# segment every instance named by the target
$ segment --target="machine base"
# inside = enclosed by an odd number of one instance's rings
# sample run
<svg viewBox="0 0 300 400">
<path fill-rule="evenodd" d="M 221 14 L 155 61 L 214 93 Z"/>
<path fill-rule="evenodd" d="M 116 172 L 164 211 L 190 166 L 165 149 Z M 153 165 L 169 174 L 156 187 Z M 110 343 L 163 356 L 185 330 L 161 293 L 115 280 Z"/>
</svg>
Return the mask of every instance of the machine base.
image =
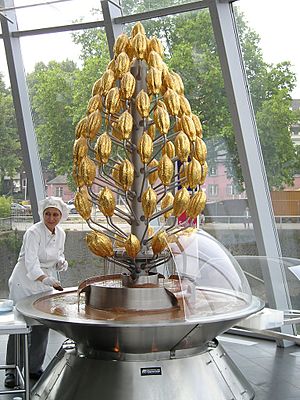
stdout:
<svg viewBox="0 0 300 400">
<path fill-rule="evenodd" d="M 43 375 L 32 390 L 31 400 L 38 400 L 142 400 L 250 400 L 254 398 L 254 391 L 236 366 L 225 352 L 220 344 L 215 341 L 215 346 L 208 347 L 207 351 L 192 355 L 176 357 L 169 352 L 169 358 L 158 356 L 156 360 L 153 353 L 143 356 L 138 360 L 120 361 L 109 359 L 98 359 L 88 358 L 80 354 L 74 349 L 69 349 L 63 346 L 51 362 Z"/>
</svg>

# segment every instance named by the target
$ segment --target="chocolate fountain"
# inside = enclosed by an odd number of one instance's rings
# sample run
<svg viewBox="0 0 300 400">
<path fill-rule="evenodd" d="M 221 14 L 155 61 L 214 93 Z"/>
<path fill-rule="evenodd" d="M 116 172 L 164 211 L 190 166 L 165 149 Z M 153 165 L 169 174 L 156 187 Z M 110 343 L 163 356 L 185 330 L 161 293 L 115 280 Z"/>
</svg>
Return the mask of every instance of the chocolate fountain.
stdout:
<svg viewBox="0 0 300 400">
<path fill-rule="evenodd" d="M 205 143 L 202 139 L 202 127 L 199 118 L 193 114 L 189 103 L 184 94 L 184 87 L 180 76 L 169 69 L 163 60 L 163 48 L 158 38 L 147 39 L 143 26 L 139 23 L 133 27 L 130 38 L 124 33 L 117 38 L 114 49 L 115 56 L 100 79 L 95 82 L 85 117 L 77 124 L 73 155 L 73 176 L 78 188 L 75 198 L 75 207 L 91 229 L 86 238 L 87 247 L 105 261 L 105 273 L 100 276 L 88 278 L 76 288 L 65 289 L 62 293 L 45 293 L 27 298 L 16 306 L 20 312 L 63 334 L 73 342 L 62 347 L 32 391 L 32 399 L 46 400 L 115 400 L 119 399 L 180 400 L 252 399 L 254 394 L 250 386 L 216 340 L 216 336 L 263 307 L 263 303 L 252 295 L 246 279 L 237 262 L 224 247 L 208 234 L 195 228 L 194 224 L 205 205 L 205 192 L 201 190 L 207 171 Z M 94 204 L 106 218 L 106 224 L 91 215 Z"/>
</svg>

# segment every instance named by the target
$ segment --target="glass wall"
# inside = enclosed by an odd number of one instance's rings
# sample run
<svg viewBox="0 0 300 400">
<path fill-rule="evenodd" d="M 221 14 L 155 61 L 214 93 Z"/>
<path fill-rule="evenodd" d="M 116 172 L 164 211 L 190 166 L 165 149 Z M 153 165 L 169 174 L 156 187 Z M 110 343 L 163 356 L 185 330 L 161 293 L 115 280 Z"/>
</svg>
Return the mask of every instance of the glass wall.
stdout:
<svg viewBox="0 0 300 400">
<path fill-rule="evenodd" d="M 239 20 L 242 12 L 250 30 L 244 31 L 240 28 L 239 33 L 241 42 L 245 44 L 245 49 L 250 37 L 256 36 L 256 45 L 261 51 L 260 57 L 255 57 L 244 50 L 244 57 L 247 67 L 248 80 L 250 88 L 270 191 L 282 253 L 293 309 L 299 309 L 299 281 L 289 268 L 300 263 L 300 216 L 299 145 L 300 67 L 300 57 L 294 47 L 292 38 L 296 36 L 298 5 L 295 0 L 287 0 L 283 9 L 280 2 L 273 2 L 272 7 L 259 1 L 253 1 L 241 0 L 235 9 Z M 260 289 L 264 286 L 261 269 L 266 268 L 266 259 L 247 258 L 241 261 L 248 271 L 257 277 L 250 278 Z M 268 22 L 265 21 L 265 15 L 268 15 Z M 281 27 L 279 34 L 278 23 Z"/>
<path fill-rule="evenodd" d="M 43 2 L 43 1 L 34 2 L 30 0 L 26 1 L 22 0 L 15 0 L 15 7 L 18 23 L 19 30 L 29 30 L 55 26 L 68 25 L 77 22 L 88 22 L 100 20 L 103 20 L 100 3 L 98 0 L 86 0 L 83 2 L 80 0 L 72 0 Z"/>
<path fill-rule="evenodd" d="M 171 16 L 143 22 L 148 36 L 157 35 L 165 46 L 165 63 L 182 77 L 185 87 L 185 96 L 189 100 L 193 113 L 200 118 L 203 128 L 203 138 L 208 148 L 206 181 L 201 185 L 207 196 L 207 203 L 201 223 L 202 227 L 218 239 L 236 256 L 254 256 L 258 254 L 244 180 L 242 174 L 218 56 L 209 14 L 205 11 Z M 34 121 L 47 188 L 55 194 L 69 192 L 65 200 L 73 200 L 74 187 L 68 187 L 67 171 L 71 171 L 74 130 L 77 123 L 85 114 L 93 83 L 101 76 L 110 60 L 104 30 L 99 29 L 68 33 L 46 34 L 20 38 Z M 298 228 L 300 212 L 296 177 L 299 173 L 297 151 L 290 139 L 291 129 L 298 125 L 299 117 L 290 110 L 300 106 L 292 102 L 293 79 L 289 65 L 285 64 L 275 67 L 265 60 L 259 43 L 247 20 L 237 13 L 241 43 L 270 186 L 283 255 L 300 259 L 298 240 Z M 102 19 L 102 11 L 91 11 L 100 8 L 99 0 L 54 2 L 50 4 L 33 7 L 21 0 L 16 1 L 19 29 L 23 30 L 68 24 L 78 21 L 93 21 Z M 163 2 L 123 2 L 125 15 L 189 2 L 171 0 Z M 7 77 L 6 66 L 1 67 L 4 59 L 2 43 L 0 43 L 0 69 Z M 125 27 L 130 33 L 131 24 Z"/>
<path fill-rule="evenodd" d="M 124 15 L 131 15 L 135 13 L 144 12 L 150 11 L 172 6 L 180 5 L 194 2 L 195 0 L 164 0 L 160 1 L 154 0 L 131 1 L 125 0 L 121 0 L 122 6 L 124 11 Z"/>
</svg>

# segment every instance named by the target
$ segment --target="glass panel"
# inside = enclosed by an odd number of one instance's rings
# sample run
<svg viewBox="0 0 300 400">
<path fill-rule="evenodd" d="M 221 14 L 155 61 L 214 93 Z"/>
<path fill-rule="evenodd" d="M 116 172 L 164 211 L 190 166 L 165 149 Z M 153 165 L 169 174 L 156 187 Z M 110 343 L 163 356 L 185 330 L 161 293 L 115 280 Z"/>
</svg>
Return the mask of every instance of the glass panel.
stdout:
<svg viewBox="0 0 300 400">
<path fill-rule="evenodd" d="M 252 62 L 249 53 L 244 53 L 245 60 L 248 65 L 248 76 L 262 149 L 271 195 L 283 256 L 296 258 L 300 258 L 299 239 L 300 198 L 299 161 L 300 101 L 300 60 L 298 54 L 294 50 L 290 38 L 297 36 L 297 17 L 298 3 L 292 0 L 287 0 L 283 9 L 278 2 L 274 2 L 271 8 L 259 1 L 248 2 L 242 0 L 239 4 L 237 11 L 242 11 L 249 22 L 252 32 L 245 33 L 240 31 L 240 39 L 245 45 L 250 35 L 258 34 L 257 45 L 261 50 L 261 56 L 256 59 L 256 63 Z M 268 25 L 258 17 L 257 11 L 259 7 L 261 16 L 268 10 Z M 282 25 L 282 34 L 278 33 L 278 24 Z M 272 45 L 276 41 L 276 52 Z M 281 24 L 287 20 L 286 26 Z"/>
<path fill-rule="evenodd" d="M 63 33 L 29 36 L 20 38 L 21 47 L 23 60 L 26 73 L 32 72 L 37 64 L 41 62 L 46 64 L 53 61 L 61 62 L 68 59 L 78 63 L 80 52 L 80 46 L 75 44 L 72 38 L 72 33 L 65 32 Z M 31 50 L 35 48 L 35 52 Z"/>
<path fill-rule="evenodd" d="M 190 3 L 191 3 L 197 0 L 165 0 L 159 1 L 155 0 L 135 1 L 121 0 L 122 6 L 124 10 L 124 15 L 130 15 L 136 13 L 155 10 L 166 7 Z"/>
<path fill-rule="evenodd" d="M 2 39 L 0 39 L 0 72 L 4 79 L 7 85 L 8 85 L 9 82 L 7 65 L 6 61 L 6 57 L 5 53 L 4 44 Z"/>
<path fill-rule="evenodd" d="M 32 109 L 35 131 L 37 136 L 47 195 L 60 195 L 66 201 L 72 201 L 74 196 L 74 186 L 72 178 L 72 151 L 75 127 L 78 121 L 85 115 L 87 104 L 91 96 L 93 84 L 103 73 L 109 61 L 107 44 L 104 30 L 100 29 L 93 30 L 22 37 L 20 40 Z M 72 202 L 69 207 L 72 214 L 75 209 Z M 78 213 L 75 217 L 79 217 Z"/>
<path fill-rule="evenodd" d="M 75 22 L 87 22 L 99 20 L 103 20 L 100 3 L 99 0 L 86 0 L 83 2 L 79 0 L 52 1 L 48 2 L 42 0 L 37 2 L 29 0 L 28 1 L 20 0 L 15 0 L 15 5 L 19 29 L 24 30 L 71 24 Z"/>
</svg>

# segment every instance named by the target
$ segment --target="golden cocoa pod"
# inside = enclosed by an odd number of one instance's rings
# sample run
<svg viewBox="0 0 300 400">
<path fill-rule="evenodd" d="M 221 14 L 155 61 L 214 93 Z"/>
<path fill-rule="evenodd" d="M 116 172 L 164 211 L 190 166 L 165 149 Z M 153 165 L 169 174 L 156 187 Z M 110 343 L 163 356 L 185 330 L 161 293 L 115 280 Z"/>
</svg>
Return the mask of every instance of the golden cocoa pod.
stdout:
<svg viewBox="0 0 300 400">
<path fill-rule="evenodd" d="M 115 79 L 114 73 L 111 69 L 107 69 L 109 70 L 106 70 L 101 78 L 101 87 L 99 95 L 100 94 L 102 94 L 104 96 L 106 96 L 109 91 L 113 86 Z"/>
<path fill-rule="evenodd" d="M 133 96 L 135 89 L 136 82 L 134 76 L 129 72 L 127 72 L 122 78 L 120 84 L 120 93 L 122 97 L 122 98 L 129 99 Z"/>
<path fill-rule="evenodd" d="M 187 208 L 189 203 L 190 197 L 188 190 L 184 187 L 182 188 L 176 192 L 174 199 L 173 206 L 173 212 L 174 216 L 179 217 Z"/>
<path fill-rule="evenodd" d="M 179 89 L 178 86 L 178 82 L 176 78 L 175 78 L 171 72 L 167 72 L 163 74 L 163 84 L 168 88 L 173 89 L 176 93 Z"/>
<path fill-rule="evenodd" d="M 76 186 L 76 187 L 80 188 L 84 186 L 85 184 L 82 178 L 79 174 L 78 169 L 77 167 L 73 167 L 72 171 L 72 175 L 74 182 Z"/>
<path fill-rule="evenodd" d="M 134 52 L 135 55 L 137 59 L 144 59 L 147 49 L 147 40 L 146 35 L 141 33 L 137 33 L 133 38 L 131 42 Z"/>
<path fill-rule="evenodd" d="M 194 145 L 194 150 L 193 154 L 195 158 L 199 161 L 202 166 L 206 160 L 207 152 L 207 148 L 205 143 L 201 138 L 197 136 Z"/>
<path fill-rule="evenodd" d="M 130 161 L 126 159 L 120 164 L 119 171 L 119 178 L 120 184 L 125 191 L 129 190 L 133 183 L 134 177 L 134 168 L 131 162 Z"/>
<path fill-rule="evenodd" d="M 159 233 L 155 235 L 151 241 L 151 246 L 154 254 L 158 254 L 162 252 L 167 246 L 167 233 L 164 231 L 160 231 Z"/>
<path fill-rule="evenodd" d="M 121 139 L 126 140 L 124 139 L 129 139 L 131 135 L 133 127 L 133 118 L 131 114 L 126 110 L 120 116 L 116 124 L 116 130 L 118 130 L 120 134 Z"/>
<path fill-rule="evenodd" d="M 150 136 L 146 133 L 144 133 L 140 138 L 138 144 L 137 150 L 140 157 L 142 163 L 147 164 L 150 160 L 152 156 L 153 148 L 153 142 Z"/>
<path fill-rule="evenodd" d="M 204 184 L 208 171 L 208 166 L 206 160 L 202 166 L 201 165 L 202 169 L 201 179 L 199 184 L 202 185 Z"/>
<path fill-rule="evenodd" d="M 87 117 L 85 117 L 81 119 L 76 126 L 75 131 L 75 138 L 77 139 L 81 137 L 81 136 L 86 137 L 87 137 L 88 133 L 88 128 L 87 121 L 88 121 Z"/>
<path fill-rule="evenodd" d="M 107 69 L 111 69 L 114 73 L 115 71 L 115 59 L 112 59 L 107 66 Z"/>
<path fill-rule="evenodd" d="M 126 251 L 128 256 L 134 259 L 138 254 L 141 248 L 141 245 L 139 240 L 135 235 L 131 234 L 130 234 L 124 244 L 125 248 Z"/>
<path fill-rule="evenodd" d="M 181 95 L 180 97 L 179 95 L 180 107 L 180 112 L 179 116 L 182 116 L 184 114 L 190 116 L 191 116 L 192 112 L 190 104 L 187 98 L 183 95 Z"/>
<path fill-rule="evenodd" d="M 93 85 L 92 92 L 92 96 L 99 94 L 101 97 L 103 89 L 102 77 L 96 81 L 95 82 Z"/>
<path fill-rule="evenodd" d="M 122 52 L 126 52 L 126 49 L 128 45 L 129 41 L 129 40 L 128 36 L 124 33 L 121 33 L 117 38 L 115 42 L 113 50 L 114 50 L 114 54 L 117 56 L 118 55 Z"/>
<path fill-rule="evenodd" d="M 120 170 L 120 164 L 116 164 L 118 163 L 114 164 L 113 168 L 112 169 L 112 177 L 115 182 L 115 183 L 120 184 L 120 178 L 119 174 Z"/>
<path fill-rule="evenodd" d="M 164 48 L 160 40 L 155 36 L 151 38 L 148 44 L 148 46 L 149 52 L 153 50 L 153 51 L 157 52 L 162 58 L 164 55 Z"/>
<path fill-rule="evenodd" d="M 159 69 L 152 67 L 151 66 L 147 73 L 147 79 L 146 77 L 147 83 L 147 85 L 149 93 L 154 94 L 159 94 L 162 83 L 162 73 Z"/>
<path fill-rule="evenodd" d="M 80 215 L 84 220 L 86 220 L 90 219 L 92 210 L 92 204 L 91 199 L 87 191 L 82 189 L 81 191 L 76 192 L 74 200 L 74 204 L 76 209 Z"/>
<path fill-rule="evenodd" d="M 102 133 L 98 138 L 94 148 L 95 152 L 95 157 L 101 164 L 105 164 L 107 163 L 111 153 L 112 147 L 112 142 L 108 134 L 106 133 Z"/>
<path fill-rule="evenodd" d="M 162 96 L 163 96 L 168 89 L 168 88 L 164 83 L 164 81 L 161 86 L 160 92 Z"/>
<path fill-rule="evenodd" d="M 105 101 L 105 104 L 106 110 L 109 114 L 113 114 L 117 112 L 118 111 L 120 99 L 119 88 L 115 87 L 112 87 L 107 94 Z"/>
<path fill-rule="evenodd" d="M 86 186 L 90 187 L 92 185 L 96 175 L 96 167 L 94 162 L 87 156 L 86 155 L 81 161 L 78 168 L 78 172 L 81 176 Z"/>
<path fill-rule="evenodd" d="M 187 216 L 194 219 L 195 218 L 199 215 L 204 208 L 205 206 L 206 200 L 206 196 L 205 192 L 201 191 L 196 192 L 190 199 L 187 209 Z"/>
<path fill-rule="evenodd" d="M 148 179 L 149 183 L 153 186 L 156 181 L 157 181 L 158 177 L 158 171 L 156 168 L 156 170 L 150 173 L 148 177 Z M 148 168 L 150 169 L 156 167 L 158 167 L 159 163 L 156 159 L 154 159 L 148 164 Z"/>
<path fill-rule="evenodd" d="M 175 144 L 175 151 L 177 156 L 181 162 L 187 161 L 188 158 L 190 154 L 190 142 L 188 137 L 184 132 L 180 131 L 177 135 L 174 142 Z"/>
<path fill-rule="evenodd" d="M 114 237 L 115 237 L 115 241 L 114 243 L 116 247 L 120 248 L 124 248 L 125 246 L 125 239 L 119 235 L 117 234 L 115 234 Z"/>
<path fill-rule="evenodd" d="M 102 123 L 102 116 L 100 110 L 97 109 L 88 116 L 88 123 L 87 121 L 88 127 L 88 138 L 93 141 L 100 128 Z"/>
<path fill-rule="evenodd" d="M 167 111 L 164 107 L 159 105 L 159 102 L 157 106 L 155 109 L 153 119 L 154 117 L 155 124 L 161 134 L 167 134 L 169 130 L 170 126 L 170 120 L 169 115 Z"/>
<path fill-rule="evenodd" d="M 165 156 L 164 154 L 159 162 L 158 169 L 158 175 L 161 181 L 165 186 L 170 184 L 173 176 L 174 171 L 174 167 L 173 163 L 169 157 L 165 154 Z"/>
<path fill-rule="evenodd" d="M 173 128 L 174 132 L 178 132 L 182 130 L 182 128 L 180 118 L 176 117 L 175 119 L 175 123 Z"/>
<path fill-rule="evenodd" d="M 173 206 L 174 198 L 173 194 L 171 192 L 167 192 L 165 196 L 163 198 L 161 202 L 161 206 L 162 210 L 166 209 L 171 206 Z M 165 212 L 164 215 L 164 216 L 166 220 L 171 216 L 173 212 L 173 208 L 171 208 L 171 209 Z"/>
<path fill-rule="evenodd" d="M 116 57 L 115 62 L 115 70 L 114 70 L 116 79 L 117 78 L 120 78 L 124 76 L 129 70 L 130 66 L 130 60 L 127 54 L 123 51 Z"/>
<path fill-rule="evenodd" d="M 98 206 L 99 210 L 103 213 L 104 216 L 108 216 L 111 217 L 114 213 L 115 208 L 116 204 L 115 198 L 112 192 L 109 188 L 105 187 L 99 192 L 98 197 Z"/>
<path fill-rule="evenodd" d="M 187 176 L 186 177 L 188 162 L 182 162 L 184 163 L 180 166 L 179 175 L 180 181 L 180 185 L 183 187 L 188 187 Z"/>
<path fill-rule="evenodd" d="M 130 39 L 126 48 L 126 52 L 128 55 L 131 61 L 132 60 L 133 60 L 135 56 L 133 47 Z"/>
<path fill-rule="evenodd" d="M 114 122 L 111 123 L 112 129 L 112 136 L 121 141 L 123 140 L 123 136 L 118 127 L 118 124 Z"/>
<path fill-rule="evenodd" d="M 136 108 L 140 115 L 144 118 L 148 117 L 148 116 L 150 112 L 150 100 L 148 94 L 143 90 L 141 90 L 138 94 L 136 98 Z"/>
<path fill-rule="evenodd" d="M 153 214 L 156 208 L 157 202 L 157 195 L 155 191 L 150 187 L 142 194 L 141 200 L 142 206 L 144 213 L 144 215 L 146 219 L 150 218 Z"/>
<path fill-rule="evenodd" d="M 101 112 L 102 106 L 102 98 L 100 94 L 97 94 L 90 98 L 87 108 L 87 114 L 90 114 L 97 110 L 100 110 Z"/>
<path fill-rule="evenodd" d="M 163 100 L 164 98 L 164 102 L 170 115 L 177 116 L 179 112 L 180 108 L 180 100 L 179 96 L 174 90 L 170 89 L 169 89 L 164 93 Z"/>
<path fill-rule="evenodd" d="M 87 234 L 86 237 L 87 246 L 95 255 L 103 257 L 111 257 L 115 254 L 114 253 L 111 240 L 105 235 L 103 233 L 99 232 L 92 231 Z"/>
<path fill-rule="evenodd" d="M 163 60 L 162 63 L 162 73 L 164 78 L 165 74 L 169 73 L 169 69 L 167 65 Z"/>
<path fill-rule="evenodd" d="M 175 147 L 172 141 L 167 141 L 165 145 L 163 146 L 162 151 L 162 155 L 167 154 L 168 157 L 172 160 L 175 156 Z"/>
<path fill-rule="evenodd" d="M 154 141 L 156 134 L 156 127 L 154 123 L 152 124 L 148 127 L 147 134 L 151 137 L 152 141 Z"/>
<path fill-rule="evenodd" d="M 190 161 L 187 167 L 186 175 L 188 184 L 191 189 L 193 189 L 198 185 L 201 183 L 202 170 L 200 162 L 193 157 L 192 160 L 193 161 Z"/>
<path fill-rule="evenodd" d="M 201 122 L 198 116 L 194 114 L 191 114 L 191 117 L 194 123 L 196 131 L 196 135 L 200 138 L 202 138 L 203 134 L 203 131 Z"/>
<path fill-rule="evenodd" d="M 79 164 L 82 158 L 83 158 L 87 155 L 88 151 L 88 147 L 86 138 L 83 136 L 80 137 L 74 141 L 73 150 L 73 160 L 74 160 Z"/>
<path fill-rule="evenodd" d="M 183 132 L 189 137 L 190 141 L 194 142 L 196 139 L 196 131 L 194 123 L 191 117 L 187 116 L 188 115 L 183 114 L 181 118 L 181 124 Z"/>
<path fill-rule="evenodd" d="M 179 95 L 183 95 L 184 93 L 184 85 L 182 79 L 180 75 L 174 72 L 172 72 L 173 79 L 174 78 L 177 82 L 177 86 L 176 84 L 177 89 L 176 91 Z"/>
<path fill-rule="evenodd" d="M 85 117 L 81 119 L 76 126 L 75 131 L 75 138 L 77 139 L 81 137 L 79 136 L 87 137 L 88 132 L 87 129 L 87 117 Z"/>
<path fill-rule="evenodd" d="M 148 63 L 149 67 L 153 67 L 157 69 L 162 71 L 163 69 L 163 62 L 161 57 L 157 52 L 152 50 L 149 54 L 148 57 Z"/>
<path fill-rule="evenodd" d="M 141 23 L 142 22 L 137 22 L 133 27 L 131 31 L 131 38 L 133 38 L 137 35 L 136 34 L 140 33 L 144 35 L 146 34 L 144 27 Z"/>
</svg>

